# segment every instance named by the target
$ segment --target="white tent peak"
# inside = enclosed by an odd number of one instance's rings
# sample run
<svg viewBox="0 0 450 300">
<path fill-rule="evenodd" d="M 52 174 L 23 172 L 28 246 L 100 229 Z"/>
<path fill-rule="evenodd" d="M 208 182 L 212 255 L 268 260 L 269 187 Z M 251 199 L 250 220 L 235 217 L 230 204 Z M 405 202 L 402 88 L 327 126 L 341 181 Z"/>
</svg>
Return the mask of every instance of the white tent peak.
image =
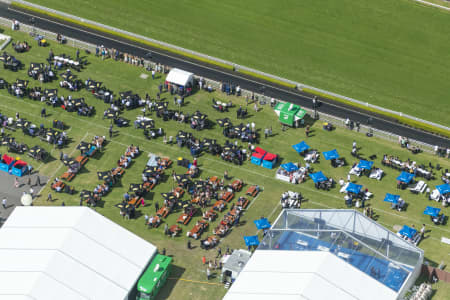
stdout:
<svg viewBox="0 0 450 300">
<path fill-rule="evenodd" d="M 156 247 L 89 208 L 65 206 L 67 207 L 16 207 L 0 230 L 0 281 L 0 298 L 25 295 L 31 299 L 126 299 L 129 293 L 156 252 Z"/>
<path fill-rule="evenodd" d="M 180 86 L 187 87 L 189 84 L 192 88 L 194 79 L 193 73 L 188 72 L 180 69 L 174 68 L 172 68 L 168 74 L 166 78 L 166 81 Z"/>
</svg>

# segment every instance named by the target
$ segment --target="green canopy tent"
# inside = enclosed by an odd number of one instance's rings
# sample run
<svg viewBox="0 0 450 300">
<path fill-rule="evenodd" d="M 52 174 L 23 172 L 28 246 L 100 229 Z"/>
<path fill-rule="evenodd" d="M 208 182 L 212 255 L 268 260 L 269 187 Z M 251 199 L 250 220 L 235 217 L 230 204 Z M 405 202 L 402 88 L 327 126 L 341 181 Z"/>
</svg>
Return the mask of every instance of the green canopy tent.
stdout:
<svg viewBox="0 0 450 300">
<path fill-rule="evenodd" d="M 287 125 L 293 127 L 299 127 L 302 121 L 306 114 L 306 111 L 299 106 L 291 103 L 278 103 L 275 107 L 274 109 L 276 113 L 279 117 L 279 120 L 282 124 Z"/>
<path fill-rule="evenodd" d="M 156 299 L 157 294 L 164 285 L 170 273 L 171 268 L 171 264 L 172 258 L 170 257 L 157 254 L 152 260 L 150 264 L 144 273 L 139 280 L 137 286 L 138 294 L 136 300 L 151 300 Z"/>
</svg>

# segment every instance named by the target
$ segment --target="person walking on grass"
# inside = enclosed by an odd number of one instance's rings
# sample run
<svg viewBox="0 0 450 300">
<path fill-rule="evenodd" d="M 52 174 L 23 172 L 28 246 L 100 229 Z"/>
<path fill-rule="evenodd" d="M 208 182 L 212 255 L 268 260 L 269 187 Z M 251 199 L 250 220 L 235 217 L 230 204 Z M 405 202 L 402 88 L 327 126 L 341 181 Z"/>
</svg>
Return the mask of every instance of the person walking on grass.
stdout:
<svg viewBox="0 0 450 300">
<path fill-rule="evenodd" d="M 51 203 L 52 199 L 52 195 L 53 194 L 49 193 L 47 198 L 47 202 L 50 201 Z"/>
<path fill-rule="evenodd" d="M 206 271 L 207 279 L 209 281 L 211 274 L 210 268 L 208 266 Z"/>
<path fill-rule="evenodd" d="M 113 134 L 113 125 L 111 124 L 109 128 L 109 137 L 112 138 Z"/>
<path fill-rule="evenodd" d="M 306 138 L 307 137 L 309 137 L 310 131 L 310 127 L 308 124 L 305 129 Z"/>
</svg>

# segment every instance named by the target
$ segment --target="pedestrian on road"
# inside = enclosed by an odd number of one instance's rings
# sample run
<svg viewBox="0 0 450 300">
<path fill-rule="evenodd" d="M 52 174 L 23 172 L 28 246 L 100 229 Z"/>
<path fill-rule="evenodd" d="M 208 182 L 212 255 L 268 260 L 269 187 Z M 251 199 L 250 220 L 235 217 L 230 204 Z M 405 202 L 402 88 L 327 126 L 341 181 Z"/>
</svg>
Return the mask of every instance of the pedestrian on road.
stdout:
<svg viewBox="0 0 450 300">
<path fill-rule="evenodd" d="M 32 197 L 33 199 L 33 195 L 34 191 L 32 187 L 30 187 L 30 194 Z"/>
<path fill-rule="evenodd" d="M 20 184 L 20 183 L 17 177 L 15 177 L 14 182 L 14 184 L 15 188 L 19 188 Z"/>
<path fill-rule="evenodd" d="M 41 186 L 40 178 L 38 174 L 36 177 L 36 186 Z"/>
<path fill-rule="evenodd" d="M 8 208 L 6 207 L 7 203 L 7 199 L 5 196 L 2 201 L 2 205 L 4 209 Z"/>
<path fill-rule="evenodd" d="M 31 187 L 31 175 L 29 175 L 27 179 L 27 185 Z"/>
<path fill-rule="evenodd" d="M 109 128 L 109 137 L 112 138 L 113 132 L 113 125 L 111 124 Z"/>
<path fill-rule="evenodd" d="M 52 201 L 52 195 L 50 192 L 48 195 L 47 201 Z"/>
</svg>

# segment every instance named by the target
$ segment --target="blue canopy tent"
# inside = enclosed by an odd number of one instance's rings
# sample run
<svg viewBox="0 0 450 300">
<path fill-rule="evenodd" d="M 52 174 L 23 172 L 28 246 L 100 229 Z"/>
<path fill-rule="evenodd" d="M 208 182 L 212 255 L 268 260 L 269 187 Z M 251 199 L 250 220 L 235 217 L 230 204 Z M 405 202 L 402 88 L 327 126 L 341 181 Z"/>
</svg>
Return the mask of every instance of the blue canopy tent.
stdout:
<svg viewBox="0 0 450 300">
<path fill-rule="evenodd" d="M 436 186 L 436 188 L 439 192 L 442 195 L 446 195 L 444 194 L 450 193 L 450 184 L 444 184 Z"/>
<path fill-rule="evenodd" d="M 260 218 L 262 219 L 254 220 L 254 222 L 258 230 L 265 229 L 267 229 L 271 227 L 271 225 L 267 218 Z"/>
<path fill-rule="evenodd" d="M 304 151 L 309 149 L 311 147 L 308 145 L 303 141 L 299 143 L 292 146 L 298 153 L 302 153 Z"/>
<path fill-rule="evenodd" d="M 244 239 L 246 246 L 258 246 L 259 244 L 258 236 L 256 235 L 252 236 L 244 236 Z"/>
<path fill-rule="evenodd" d="M 367 170 L 371 170 L 372 167 L 374 163 L 372 161 L 360 160 L 359 164 L 357 166 L 358 168 Z"/>
<path fill-rule="evenodd" d="M 412 239 L 417 232 L 417 230 L 406 225 L 404 225 L 402 229 L 399 232 L 400 234 L 409 238 Z"/>
<path fill-rule="evenodd" d="M 358 185 L 351 182 L 350 182 L 347 187 L 346 190 L 348 192 L 355 193 L 353 194 L 358 194 L 362 188 L 362 185 Z"/>
<path fill-rule="evenodd" d="M 308 175 L 310 176 L 314 183 L 318 183 L 328 180 L 328 178 L 321 172 L 323 171 L 318 171 L 320 172 L 313 173 Z"/>
<path fill-rule="evenodd" d="M 415 176 L 414 174 L 403 171 L 402 172 L 396 179 L 407 184 L 409 184 L 411 181 Z"/>
<path fill-rule="evenodd" d="M 299 169 L 294 163 L 290 162 L 289 163 L 283 164 L 282 163 L 281 167 L 288 172 L 298 171 L 297 170 Z"/>
<path fill-rule="evenodd" d="M 331 150 L 326 152 L 323 152 L 323 155 L 326 160 L 330 160 L 339 158 L 339 155 L 336 149 Z"/>
<path fill-rule="evenodd" d="M 389 202 L 395 204 L 397 204 L 400 198 L 400 196 L 399 195 L 395 195 L 388 193 L 387 193 L 384 199 L 385 202 Z"/>
<path fill-rule="evenodd" d="M 439 214 L 441 210 L 442 209 L 438 208 L 427 206 L 424 212 L 425 215 L 429 215 L 430 216 L 435 217 L 439 216 Z"/>
</svg>

